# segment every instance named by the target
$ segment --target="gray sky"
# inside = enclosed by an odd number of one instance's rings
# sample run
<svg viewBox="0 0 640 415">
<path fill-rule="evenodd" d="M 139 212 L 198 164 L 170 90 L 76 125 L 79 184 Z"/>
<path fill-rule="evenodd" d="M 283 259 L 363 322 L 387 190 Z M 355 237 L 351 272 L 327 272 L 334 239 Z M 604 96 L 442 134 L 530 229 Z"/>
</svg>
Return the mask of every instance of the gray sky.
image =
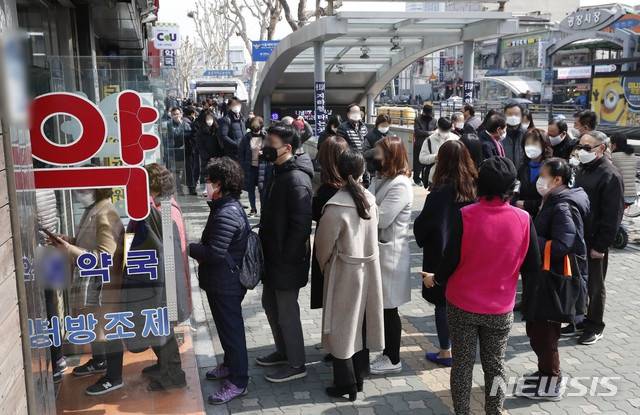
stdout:
<svg viewBox="0 0 640 415">
<path fill-rule="evenodd" d="M 196 37 L 194 25 L 192 19 L 187 17 L 187 12 L 191 10 L 195 9 L 195 0 L 161 0 L 160 5 L 159 21 L 165 23 L 177 23 L 180 27 L 182 36 Z M 403 11 L 405 7 L 405 1 L 367 2 L 352 2 L 344 0 L 344 6 L 339 10 L 348 11 L 369 10 L 392 11 Z M 279 24 L 276 33 L 275 39 L 279 39 L 286 36 L 291 31 L 288 25 L 284 19 Z M 611 3 L 616 0 L 581 0 L 581 6 L 587 6 Z M 631 6 L 640 5 L 640 0 L 629 0 L 621 2 Z M 259 34 L 257 28 L 254 33 L 250 33 L 251 38 L 257 38 Z M 292 6 L 294 12 L 298 1 L 294 0 L 289 2 Z M 240 39 L 232 39 L 232 43 L 242 44 Z M 315 0 L 308 0 L 308 4 L 311 6 L 315 5 Z"/>
</svg>

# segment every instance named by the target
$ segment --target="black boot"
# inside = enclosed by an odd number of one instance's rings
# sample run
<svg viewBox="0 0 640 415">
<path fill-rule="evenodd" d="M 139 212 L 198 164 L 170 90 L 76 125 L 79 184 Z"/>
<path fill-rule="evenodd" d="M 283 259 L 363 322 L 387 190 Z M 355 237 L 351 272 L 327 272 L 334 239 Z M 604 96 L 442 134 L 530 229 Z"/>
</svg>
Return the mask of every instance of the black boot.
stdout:
<svg viewBox="0 0 640 415">
<path fill-rule="evenodd" d="M 335 386 L 327 387 L 326 390 L 327 395 L 336 398 L 341 398 L 348 394 L 349 401 L 355 401 L 357 394 L 357 389 L 356 385 L 351 385 L 349 386 Z"/>
</svg>

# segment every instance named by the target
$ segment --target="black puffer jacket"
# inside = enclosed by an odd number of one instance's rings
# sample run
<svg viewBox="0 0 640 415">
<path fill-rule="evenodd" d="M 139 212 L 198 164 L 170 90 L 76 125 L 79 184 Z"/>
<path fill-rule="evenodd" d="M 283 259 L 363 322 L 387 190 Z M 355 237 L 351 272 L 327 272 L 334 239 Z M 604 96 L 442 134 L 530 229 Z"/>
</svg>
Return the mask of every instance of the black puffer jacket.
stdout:
<svg viewBox="0 0 640 415">
<path fill-rule="evenodd" d="M 246 132 L 245 127 L 245 122 L 242 115 L 237 115 L 230 111 L 226 116 L 222 118 L 218 121 L 219 125 L 219 137 L 223 150 L 223 155 L 228 156 L 236 160 L 238 159 L 238 150 L 240 142 L 244 137 Z"/>
<path fill-rule="evenodd" d="M 217 125 L 215 124 L 210 127 L 203 123 L 197 131 L 196 134 L 196 140 L 199 153 L 202 159 L 207 160 L 216 157 L 220 157 L 222 154 L 222 150 L 218 136 Z"/>
<path fill-rule="evenodd" d="M 590 205 L 587 194 L 580 188 L 562 188 L 549 194 L 543 204 L 534 222 L 538 238 L 540 253 L 544 256 L 544 248 L 547 241 L 551 241 L 551 263 L 552 269 L 562 269 L 562 260 L 567 255 L 574 255 L 582 279 L 586 280 L 588 274 L 587 261 L 587 249 L 584 239 L 584 220 L 589 215 Z M 523 281 L 527 285 L 524 290 L 526 296 L 523 300 L 522 312 L 525 318 L 530 321 L 534 321 L 538 312 L 537 307 L 545 303 L 536 298 L 537 291 L 535 286 L 537 282 L 535 278 L 528 278 Z"/>
<path fill-rule="evenodd" d="M 513 201 L 514 205 L 516 201 L 522 201 L 524 205 L 524 209 L 528 212 L 533 219 L 535 219 L 538 213 L 542 199 L 542 196 L 538 193 L 536 185 L 537 176 L 533 182 L 531 179 L 531 173 L 532 163 L 535 167 L 535 162 L 530 161 L 525 155 L 525 157 L 518 170 L 518 178 L 520 185 L 518 193 L 514 196 Z"/>
<path fill-rule="evenodd" d="M 246 250 L 249 229 L 244 210 L 237 200 L 231 197 L 224 197 L 209 203 L 211 210 L 201 238 L 200 242 L 189 244 L 189 255 L 199 262 L 198 273 L 200 287 L 205 290 L 227 295 L 242 295 L 246 289 L 241 285 L 235 266 L 241 264 Z"/>
<path fill-rule="evenodd" d="M 387 135 L 387 133 L 383 133 L 378 130 L 378 128 L 375 128 L 368 132 L 365 138 L 363 145 L 363 154 L 365 159 L 367 163 L 367 169 L 371 174 L 375 174 L 375 169 L 373 165 L 373 161 L 374 157 L 376 143 Z"/>
<path fill-rule="evenodd" d="M 304 153 L 293 157 L 281 165 L 275 165 L 266 196 L 265 204 L 262 209 L 259 235 L 262 242 L 265 261 L 265 273 L 263 282 L 266 286 L 280 290 L 286 290 L 302 288 L 307 284 L 310 264 L 310 237 L 312 221 L 312 199 L 313 193 L 311 181 L 314 173 L 313 165 L 308 155 Z"/>
<path fill-rule="evenodd" d="M 572 152 L 577 144 L 578 144 L 579 140 L 572 138 L 567 135 L 563 141 L 557 145 L 553 147 L 553 156 L 565 159 L 565 160 L 569 160 Z"/>
<path fill-rule="evenodd" d="M 602 157 L 588 164 L 583 164 L 577 172 L 574 187 L 582 187 L 589 197 L 591 212 L 585 223 L 585 240 L 588 247 L 600 252 L 605 252 L 613 243 L 620 225 L 624 209 L 623 192 L 623 181 L 618 171 L 606 157 Z"/>
</svg>

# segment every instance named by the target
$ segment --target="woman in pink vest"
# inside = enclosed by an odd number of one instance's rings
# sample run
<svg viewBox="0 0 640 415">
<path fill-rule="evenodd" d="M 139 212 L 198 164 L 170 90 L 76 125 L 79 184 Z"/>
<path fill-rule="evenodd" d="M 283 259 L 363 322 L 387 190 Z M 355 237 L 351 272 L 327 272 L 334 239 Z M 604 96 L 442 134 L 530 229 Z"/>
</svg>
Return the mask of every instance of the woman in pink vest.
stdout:
<svg viewBox="0 0 640 415">
<path fill-rule="evenodd" d="M 501 414 L 505 394 L 500 385 L 506 385 L 504 358 L 508 337 L 513 321 L 513 313 L 518 277 L 520 273 L 538 273 L 540 257 L 535 229 L 528 213 L 509 204 L 515 185 L 517 172 L 511 160 L 500 157 L 493 157 L 484 161 L 480 168 L 478 182 L 478 202 L 463 208 L 453 221 L 451 235 L 442 261 L 435 274 L 423 273 L 424 283 L 428 289 L 436 285 L 446 286 L 448 317 L 452 347 L 453 363 L 450 378 L 452 397 L 456 414 L 469 414 L 473 367 L 476 359 L 476 346 L 479 339 L 481 363 L 485 376 L 485 414 Z"/>
</svg>

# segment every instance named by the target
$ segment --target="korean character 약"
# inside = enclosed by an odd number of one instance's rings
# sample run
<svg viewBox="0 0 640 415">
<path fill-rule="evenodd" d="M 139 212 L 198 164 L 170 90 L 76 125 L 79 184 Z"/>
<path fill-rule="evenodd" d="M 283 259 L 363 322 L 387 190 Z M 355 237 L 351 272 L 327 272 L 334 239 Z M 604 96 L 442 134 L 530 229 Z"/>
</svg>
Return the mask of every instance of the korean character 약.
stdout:
<svg viewBox="0 0 640 415">
<path fill-rule="evenodd" d="M 108 253 L 100 253 L 100 257 L 91 252 L 85 252 L 78 257 L 76 263 L 80 271 L 79 270 L 80 277 L 101 277 L 103 283 L 110 283 L 110 270 L 109 268 L 112 264 L 112 256 Z"/>
</svg>

